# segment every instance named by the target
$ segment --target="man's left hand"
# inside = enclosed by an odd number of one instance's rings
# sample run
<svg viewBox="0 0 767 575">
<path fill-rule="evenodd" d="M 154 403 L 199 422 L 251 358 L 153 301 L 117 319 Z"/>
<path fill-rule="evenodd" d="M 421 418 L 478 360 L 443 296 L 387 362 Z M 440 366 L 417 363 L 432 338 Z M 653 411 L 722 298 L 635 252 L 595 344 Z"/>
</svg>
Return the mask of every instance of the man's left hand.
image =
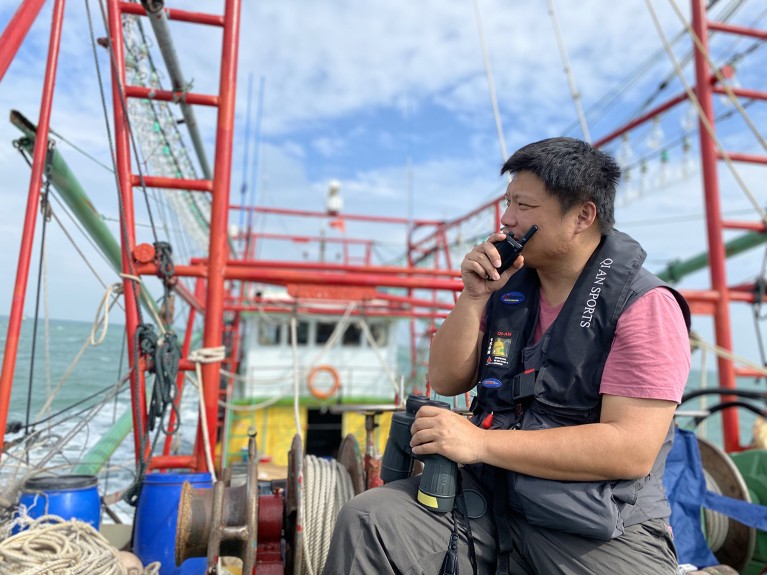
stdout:
<svg viewBox="0 0 767 575">
<path fill-rule="evenodd" d="M 411 427 L 412 438 L 411 443 L 413 455 L 440 454 L 457 463 L 468 464 L 481 462 L 485 436 L 487 431 L 477 427 L 463 416 L 450 410 L 427 405 L 420 408 Z"/>
</svg>

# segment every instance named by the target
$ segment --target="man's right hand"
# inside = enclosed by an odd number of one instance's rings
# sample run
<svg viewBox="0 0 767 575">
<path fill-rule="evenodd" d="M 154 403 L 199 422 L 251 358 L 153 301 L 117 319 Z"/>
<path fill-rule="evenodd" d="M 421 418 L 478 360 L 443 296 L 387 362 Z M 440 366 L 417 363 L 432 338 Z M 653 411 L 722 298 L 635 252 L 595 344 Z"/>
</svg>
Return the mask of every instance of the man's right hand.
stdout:
<svg viewBox="0 0 767 575">
<path fill-rule="evenodd" d="M 501 265 L 501 257 L 493 243 L 506 239 L 506 234 L 497 232 L 490 235 L 486 241 L 474 247 L 464 258 L 461 264 L 461 274 L 464 285 L 464 293 L 472 297 L 486 297 L 502 287 L 515 272 L 524 265 L 524 257 L 520 255 L 509 268 L 502 274 L 498 274 L 496 267 Z"/>
</svg>

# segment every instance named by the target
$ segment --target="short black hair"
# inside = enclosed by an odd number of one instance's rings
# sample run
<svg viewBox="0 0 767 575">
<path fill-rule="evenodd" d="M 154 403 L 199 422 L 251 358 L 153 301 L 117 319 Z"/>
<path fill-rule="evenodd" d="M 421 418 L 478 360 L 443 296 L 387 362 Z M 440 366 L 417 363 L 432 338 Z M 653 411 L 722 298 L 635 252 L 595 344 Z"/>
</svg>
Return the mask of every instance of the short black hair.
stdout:
<svg viewBox="0 0 767 575">
<path fill-rule="evenodd" d="M 512 176 L 520 172 L 529 172 L 537 176 L 543 183 L 547 192 L 558 200 L 563 214 L 571 209 L 588 201 L 593 201 L 596 207 L 600 230 L 603 235 L 611 234 L 614 224 L 614 205 L 616 190 L 621 174 L 621 169 L 612 157 L 581 140 L 565 137 L 556 137 L 532 143 L 517 150 L 504 164 L 501 170 L 501 175 L 508 173 Z"/>
</svg>

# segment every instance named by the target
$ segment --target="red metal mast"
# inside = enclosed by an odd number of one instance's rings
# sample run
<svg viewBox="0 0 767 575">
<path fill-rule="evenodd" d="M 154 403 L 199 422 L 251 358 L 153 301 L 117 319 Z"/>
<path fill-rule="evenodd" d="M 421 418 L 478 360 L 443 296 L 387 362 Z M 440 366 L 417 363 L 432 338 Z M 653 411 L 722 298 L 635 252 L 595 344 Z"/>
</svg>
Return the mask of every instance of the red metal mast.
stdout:
<svg viewBox="0 0 767 575">
<path fill-rule="evenodd" d="M 0 80 L 1 80 L 14 58 L 25 37 L 46 0 L 25 0 L 19 7 L 14 15 L 8 23 L 0 39 Z"/>
<path fill-rule="evenodd" d="M 693 29 L 700 42 L 696 43 L 695 54 L 696 95 L 701 108 L 701 113 L 705 118 L 699 118 L 699 140 L 703 178 L 711 284 L 720 299 L 713 312 L 716 344 L 726 350 L 732 350 L 729 291 L 727 285 L 726 262 L 717 170 L 717 155 L 716 144 L 708 130 L 714 128 L 714 119 L 711 84 L 708 80 L 711 73 L 708 62 L 708 33 L 705 0 L 692 0 L 692 21 Z M 728 409 L 723 411 L 724 449 L 731 452 L 740 449 L 738 418 L 736 410 Z M 736 385 L 734 366 L 732 361 L 719 355 L 718 362 L 720 388 L 734 389 Z"/>
<path fill-rule="evenodd" d="M 240 0 L 226 0 L 223 17 L 180 10 L 165 10 L 165 18 L 223 28 L 222 62 L 218 95 L 184 94 L 188 103 L 218 107 L 218 125 L 216 137 L 215 171 L 213 180 L 190 180 L 134 174 L 131 167 L 130 124 L 127 115 L 127 98 L 147 98 L 150 94 L 140 87 L 126 85 L 122 21 L 123 14 L 147 16 L 139 4 L 109 0 L 109 21 L 113 63 L 113 98 L 117 168 L 120 187 L 122 226 L 122 266 L 124 281 L 129 360 L 132 367 L 131 387 L 134 407 L 134 437 L 137 459 L 148 456 L 146 441 L 147 407 L 144 379 L 145 362 L 137 356 L 136 335 L 140 320 L 135 277 L 156 273 L 155 268 L 140 267 L 134 256 L 136 243 L 133 186 L 143 186 L 212 192 L 212 204 L 208 261 L 202 264 L 202 275 L 207 281 L 207 292 L 198 284 L 194 300 L 199 304 L 205 293 L 203 344 L 205 348 L 216 348 L 222 344 L 222 321 L 225 296 L 224 287 L 225 262 L 228 255 L 227 229 L 236 83 L 237 54 L 239 34 Z M 158 456 L 148 462 L 148 467 L 187 467 L 202 471 L 207 470 L 202 429 L 207 429 L 207 443 L 215 446 L 218 431 L 216 419 L 220 371 L 220 361 L 202 366 L 204 397 L 206 405 L 204 419 L 198 422 L 197 442 L 192 455 Z M 160 91 L 150 95 L 158 100 L 172 100 L 176 95 Z M 181 369 L 195 369 L 189 361 L 181 361 Z M 189 353 L 189 342 L 185 340 L 182 352 Z"/>
<path fill-rule="evenodd" d="M 4 445 L 4 438 L 16 360 L 33 243 L 43 172 L 46 166 L 49 128 L 58 61 L 65 0 L 55 0 L 45 78 L 38 125 L 33 154 L 33 163 L 17 270 L 4 354 L 2 372 L 0 376 L 0 441 L 0 446 Z M 0 78 L 5 70 L 0 69 Z M 20 43 L 23 36 L 17 40 Z M 0 50 L 1 57 L 4 50 Z"/>
</svg>

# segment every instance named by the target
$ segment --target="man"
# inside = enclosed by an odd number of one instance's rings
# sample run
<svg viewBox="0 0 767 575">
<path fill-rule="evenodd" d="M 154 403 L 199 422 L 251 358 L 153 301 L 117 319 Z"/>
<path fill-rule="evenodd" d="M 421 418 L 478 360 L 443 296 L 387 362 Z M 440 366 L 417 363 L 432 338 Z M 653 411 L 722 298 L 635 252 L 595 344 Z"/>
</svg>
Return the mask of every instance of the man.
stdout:
<svg viewBox="0 0 767 575">
<path fill-rule="evenodd" d="M 641 267 L 646 254 L 632 238 L 613 230 L 613 204 L 620 171 L 613 159 L 586 143 L 568 138 L 556 138 L 530 144 L 517 151 L 501 169 L 514 177 L 506 191 L 507 208 L 501 219 L 502 230 L 469 252 L 461 264 L 464 291 L 434 337 L 430 351 L 429 380 L 434 391 L 450 397 L 478 387 L 471 421 L 451 411 L 427 406 L 420 409 L 411 428 L 413 455 L 440 454 L 463 465 L 463 488 L 483 493 L 489 510 L 473 512 L 470 539 L 466 529 L 459 530 L 457 561 L 461 572 L 555 575 L 606 574 L 658 575 L 675 573 L 676 557 L 667 521 L 670 513 L 662 484 L 663 465 L 672 440 L 672 420 L 689 372 L 689 309 L 681 296 Z M 415 504 L 416 477 L 369 491 L 352 500 L 340 513 L 325 573 L 438 573 L 454 525 L 449 513 L 439 516 Z M 513 265 L 499 275 L 500 255 L 493 244 L 511 234 L 520 239 L 534 225 L 539 227 Z M 505 355 L 496 353 L 502 338 Z"/>
</svg>

